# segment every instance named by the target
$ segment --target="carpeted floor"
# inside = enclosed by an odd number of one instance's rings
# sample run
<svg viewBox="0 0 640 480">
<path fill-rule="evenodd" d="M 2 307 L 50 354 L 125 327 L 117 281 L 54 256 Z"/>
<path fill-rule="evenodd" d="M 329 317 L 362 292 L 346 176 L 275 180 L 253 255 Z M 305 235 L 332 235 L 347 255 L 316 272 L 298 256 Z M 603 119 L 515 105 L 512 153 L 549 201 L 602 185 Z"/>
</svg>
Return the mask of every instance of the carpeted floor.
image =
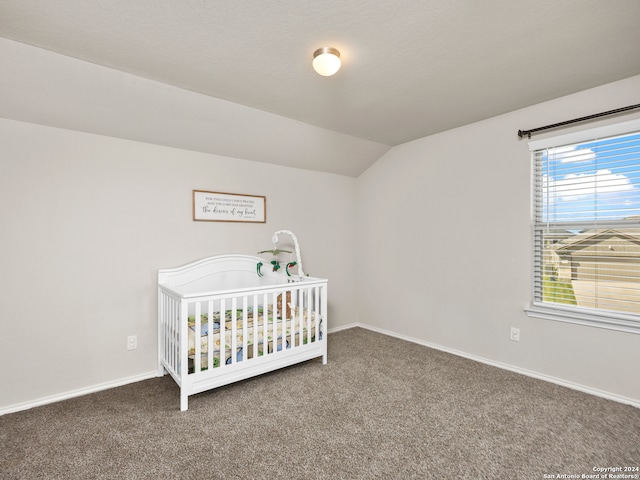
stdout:
<svg viewBox="0 0 640 480">
<path fill-rule="evenodd" d="M 319 359 L 191 397 L 188 412 L 179 412 L 179 389 L 168 376 L 0 417 L 0 478 L 5 479 L 484 479 L 588 478 L 598 473 L 594 468 L 640 467 L 640 409 L 599 398 L 359 328 L 329 334 L 329 363 L 323 367 Z"/>
</svg>

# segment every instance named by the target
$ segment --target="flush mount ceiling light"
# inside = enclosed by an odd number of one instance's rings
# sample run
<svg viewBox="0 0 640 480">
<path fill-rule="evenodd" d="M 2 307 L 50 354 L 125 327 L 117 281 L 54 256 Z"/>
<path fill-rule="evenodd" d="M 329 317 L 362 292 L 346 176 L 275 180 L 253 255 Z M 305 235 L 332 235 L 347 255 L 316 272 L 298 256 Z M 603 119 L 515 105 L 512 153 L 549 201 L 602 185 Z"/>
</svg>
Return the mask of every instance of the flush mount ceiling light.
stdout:
<svg viewBox="0 0 640 480">
<path fill-rule="evenodd" d="M 339 69 L 341 65 L 340 54 L 337 49 L 330 47 L 323 47 L 316 50 L 313 55 L 313 69 L 319 74 L 323 76 L 330 76 L 335 74 Z"/>
</svg>

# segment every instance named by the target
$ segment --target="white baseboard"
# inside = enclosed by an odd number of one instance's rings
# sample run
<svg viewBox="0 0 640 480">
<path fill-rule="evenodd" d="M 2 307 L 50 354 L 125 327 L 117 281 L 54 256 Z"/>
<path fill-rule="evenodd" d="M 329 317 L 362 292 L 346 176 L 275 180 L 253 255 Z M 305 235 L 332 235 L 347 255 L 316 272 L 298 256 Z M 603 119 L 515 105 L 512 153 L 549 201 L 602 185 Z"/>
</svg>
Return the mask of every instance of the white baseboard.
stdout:
<svg viewBox="0 0 640 480">
<path fill-rule="evenodd" d="M 640 402 L 634 399 L 618 395 L 551 376 L 513 366 L 446 347 L 384 329 L 360 323 L 353 323 L 326 330 L 329 334 L 353 328 L 358 327 L 414 343 L 475 361 L 545 381 L 596 396 L 640 408 Z M 0 409 L 0 416 L 41 406 L 97 392 L 156 377 L 159 371 L 155 370 L 146 373 L 71 391 L 9 406 Z"/>
<path fill-rule="evenodd" d="M 121 386 L 128 384 L 153 378 L 158 376 L 158 371 L 156 370 L 150 372 L 96 385 L 49 396 L 0 408 L 0 416 L 41 406 L 73 398 Z M 360 326 L 362 326 L 357 323 L 341 326 L 332 329 L 328 329 L 326 333 L 332 333 Z"/>
<path fill-rule="evenodd" d="M 353 323 L 351 324 L 345 325 L 337 327 L 327 329 L 327 333 L 329 334 L 357 327 L 361 327 L 366 328 L 365 326 L 357 323 Z"/>
<path fill-rule="evenodd" d="M 88 387 L 70 391 L 30 401 L 7 406 L 0 409 L 0 416 L 41 406 L 65 400 L 97 392 L 152 378 L 158 377 L 158 371 L 154 370 L 146 373 L 125 378 L 110 382 L 95 385 Z"/>
<path fill-rule="evenodd" d="M 514 366 L 446 347 L 415 338 L 400 334 L 384 329 L 363 324 L 356 323 L 345 327 L 340 327 L 334 331 L 342 330 L 348 328 L 359 327 L 428 347 L 485 364 L 555 384 L 620 403 L 630 405 L 640 409 L 640 401 L 612 393 L 587 386 L 575 383 L 559 378 Z"/>
</svg>

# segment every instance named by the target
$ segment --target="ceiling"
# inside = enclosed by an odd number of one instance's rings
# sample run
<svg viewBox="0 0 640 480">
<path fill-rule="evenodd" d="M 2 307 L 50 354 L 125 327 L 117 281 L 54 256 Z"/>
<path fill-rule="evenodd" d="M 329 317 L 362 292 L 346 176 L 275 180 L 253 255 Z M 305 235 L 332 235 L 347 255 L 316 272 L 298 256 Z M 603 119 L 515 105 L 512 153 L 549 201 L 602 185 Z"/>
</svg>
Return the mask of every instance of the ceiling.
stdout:
<svg viewBox="0 0 640 480">
<path fill-rule="evenodd" d="M 212 0 L 1 0 L 0 5 L 0 37 L 38 47 L 184 89 L 387 146 L 391 146 L 603 84 L 640 74 L 640 0 L 562 0 L 322 0 L 234 1 Z M 311 68 L 312 53 L 320 46 L 332 46 L 340 50 L 343 66 L 334 77 L 320 77 Z"/>
</svg>

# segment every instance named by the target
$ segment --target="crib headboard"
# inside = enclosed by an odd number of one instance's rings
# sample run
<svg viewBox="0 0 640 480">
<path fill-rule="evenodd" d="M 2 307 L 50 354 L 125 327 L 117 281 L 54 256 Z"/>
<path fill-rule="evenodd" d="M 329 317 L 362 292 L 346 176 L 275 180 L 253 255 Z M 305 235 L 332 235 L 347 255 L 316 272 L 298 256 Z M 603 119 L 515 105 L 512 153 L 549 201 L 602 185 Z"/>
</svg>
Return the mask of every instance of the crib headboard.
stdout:
<svg viewBox="0 0 640 480">
<path fill-rule="evenodd" d="M 262 276 L 257 275 L 257 266 L 259 262 L 265 263 L 265 259 L 255 256 L 239 254 L 228 254 L 205 258 L 176 268 L 158 270 L 158 284 L 163 285 L 185 296 L 197 295 L 208 293 L 280 284 L 288 282 L 286 275 L 282 270 L 275 273 L 267 262 L 261 270 Z"/>
</svg>

